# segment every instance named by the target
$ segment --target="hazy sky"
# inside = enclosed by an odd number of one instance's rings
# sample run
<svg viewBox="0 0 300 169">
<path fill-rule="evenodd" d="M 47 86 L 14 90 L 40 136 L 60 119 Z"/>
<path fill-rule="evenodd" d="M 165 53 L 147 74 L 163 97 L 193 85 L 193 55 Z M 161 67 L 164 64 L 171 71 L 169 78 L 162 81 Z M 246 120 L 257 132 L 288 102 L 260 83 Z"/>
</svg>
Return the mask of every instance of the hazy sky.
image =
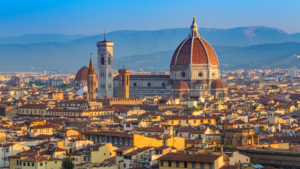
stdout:
<svg viewBox="0 0 300 169">
<path fill-rule="evenodd" d="M 116 30 L 153 30 L 169 28 L 176 28 L 189 27 L 192 21 L 192 17 L 195 15 L 198 26 L 208 28 L 228 28 L 260 25 L 265 26 L 278 28 L 288 33 L 295 33 L 300 32 L 300 0 L 104 0 L 25 0 L 0 0 L 0 37 L 15 36 L 26 34 L 53 33 L 70 34 L 82 34 L 91 35 L 103 33 L 103 28 L 108 32 Z"/>
</svg>

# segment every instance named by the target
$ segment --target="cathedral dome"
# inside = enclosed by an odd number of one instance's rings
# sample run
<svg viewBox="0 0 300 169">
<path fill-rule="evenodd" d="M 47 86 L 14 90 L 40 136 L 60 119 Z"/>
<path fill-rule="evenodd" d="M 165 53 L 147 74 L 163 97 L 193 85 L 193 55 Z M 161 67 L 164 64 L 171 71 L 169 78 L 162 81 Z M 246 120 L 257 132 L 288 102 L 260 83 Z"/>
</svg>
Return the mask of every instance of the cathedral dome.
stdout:
<svg viewBox="0 0 300 169">
<path fill-rule="evenodd" d="M 81 68 L 77 73 L 75 77 L 75 81 L 83 81 L 83 80 L 87 81 L 88 74 L 89 68 L 89 66 L 85 66 Z M 96 73 L 96 80 L 98 80 L 97 75 Z"/>
<path fill-rule="evenodd" d="M 178 81 L 174 84 L 173 89 L 188 90 L 189 90 L 189 86 L 188 86 L 187 82 L 186 82 L 182 80 L 181 80 L 179 81 Z"/>
<path fill-rule="evenodd" d="M 202 64 L 219 65 L 218 59 L 216 54 L 214 50 L 208 42 L 202 38 L 198 32 L 198 28 L 194 17 L 193 22 L 191 27 L 191 31 L 189 35 L 176 49 L 172 57 L 171 61 L 171 65 L 183 65 L 198 64 Z"/>
<path fill-rule="evenodd" d="M 211 88 L 214 89 L 227 89 L 227 88 L 226 84 L 219 79 L 215 80 L 211 83 Z"/>
</svg>

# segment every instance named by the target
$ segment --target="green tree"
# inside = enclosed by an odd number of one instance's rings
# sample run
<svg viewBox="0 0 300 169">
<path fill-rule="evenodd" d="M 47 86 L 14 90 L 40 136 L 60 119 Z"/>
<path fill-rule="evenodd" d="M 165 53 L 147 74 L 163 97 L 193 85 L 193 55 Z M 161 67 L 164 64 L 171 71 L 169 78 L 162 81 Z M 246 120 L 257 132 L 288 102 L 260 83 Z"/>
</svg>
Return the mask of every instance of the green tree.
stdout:
<svg viewBox="0 0 300 169">
<path fill-rule="evenodd" d="M 201 107 L 193 107 L 195 111 L 203 110 L 203 108 Z"/>
<path fill-rule="evenodd" d="M 63 160 L 62 164 L 63 168 L 64 169 L 73 169 L 74 167 L 74 165 L 72 161 L 72 158 L 68 157 L 65 157 Z"/>
</svg>

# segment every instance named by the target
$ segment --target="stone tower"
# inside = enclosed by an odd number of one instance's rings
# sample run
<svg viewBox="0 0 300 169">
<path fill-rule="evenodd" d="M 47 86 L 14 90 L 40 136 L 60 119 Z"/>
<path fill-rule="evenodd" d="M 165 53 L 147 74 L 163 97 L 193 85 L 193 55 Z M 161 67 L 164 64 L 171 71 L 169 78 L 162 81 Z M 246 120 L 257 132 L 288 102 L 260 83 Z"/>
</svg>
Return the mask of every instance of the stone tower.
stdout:
<svg viewBox="0 0 300 169">
<path fill-rule="evenodd" d="M 97 85 L 96 80 L 96 76 L 93 64 L 92 57 L 91 55 L 89 66 L 88 73 L 88 93 L 87 98 L 88 96 L 88 101 L 95 101 L 96 99 L 96 91 Z"/>
<path fill-rule="evenodd" d="M 112 98 L 113 96 L 113 49 L 114 43 L 106 40 L 105 37 L 105 33 L 104 36 L 104 40 L 102 41 L 97 42 L 97 55 L 98 75 L 98 97 L 103 97 L 108 96 L 106 97 Z"/>
<path fill-rule="evenodd" d="M 129 98 L 129 78 L 130 70 L 128 69 L 118 69 L 119 75 L 119 98 Z"/>
</svg>

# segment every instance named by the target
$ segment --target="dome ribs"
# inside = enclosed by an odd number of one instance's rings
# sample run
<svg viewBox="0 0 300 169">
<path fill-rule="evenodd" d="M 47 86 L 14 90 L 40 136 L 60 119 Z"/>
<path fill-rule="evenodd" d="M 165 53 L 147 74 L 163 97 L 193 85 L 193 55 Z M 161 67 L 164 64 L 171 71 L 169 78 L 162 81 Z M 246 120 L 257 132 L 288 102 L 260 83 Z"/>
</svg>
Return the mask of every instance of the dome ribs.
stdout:
<svg viewBox="0 0 300 169">
<path fill-rule="evenodd" d="M 175 65 L 176 57 L 181 46 L 185 40 L 181 42 L 179 46 L 178 46 L 173 54 L 171 62 L 171 65 Z"/>
<path fill-rule="evenodd" d="M 200 40 L 201 39 L 195 38 L 193 42 L 193 47 L 192 60 L 192 64 L 208 64 L 208 59 L 206 58 L 208 58 L 204 47 Z"/>
<path fill-rule="evenodd" d="M 210 64 L 214 65 L 218 65 L 219 63 L 218 64 L 218 59 L 215 52 L 208 42 L 202 38 L 201 39 L 202 43 L 204 44 L 206 49 L 209 56 L 209 58 Z"/>
<path fill-rule="evenodd" d="M 176 65 L 189 65 L 190 63 L 191 52 L 192 38 L 189 38 L 182 46 L 178 54 L 177 58 Z"/>
</svg>

